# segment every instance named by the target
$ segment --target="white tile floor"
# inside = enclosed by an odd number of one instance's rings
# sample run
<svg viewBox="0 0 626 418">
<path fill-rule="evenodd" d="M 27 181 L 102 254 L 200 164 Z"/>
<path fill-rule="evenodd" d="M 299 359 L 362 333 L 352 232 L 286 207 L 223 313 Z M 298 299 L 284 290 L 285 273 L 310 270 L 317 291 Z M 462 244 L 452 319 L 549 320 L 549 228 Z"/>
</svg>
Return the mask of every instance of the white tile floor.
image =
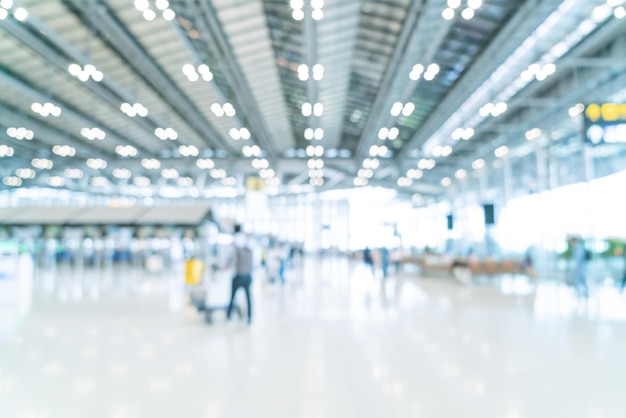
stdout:
<svg viewBox="0 0 626 418">
<path fill-rule="evenodd" d="M 211 326 L 184 304 L 179 280 L 145 276 L 136 272 L 41 272 L 35 280 L 31 312 L 19 314 L 4 300 L 0 306 L 0 418 L 95 418 L 225 417 L 310 418 L 383 417 L 626 418 L 626 298 L 612 287 L 595 287 L 589 300 L 577 300 L 568 287 L 548 282 L 531 291 L 524 279 L 506 279 L 464 287 L 448 279 L 389 277 L 384 286 L 361 264 L 335 258 L 323 260 L 309 258 L 302 267 L 289 270 L 287 286 L 265 284 L 258 274 L 254 287 L 254 318 L 251 327 L 240 321 L 225 322 L 219 313 Z M 222 275 L 211 282 L 213 303 L 226 298 L 229 279 Z"/>
</svg>

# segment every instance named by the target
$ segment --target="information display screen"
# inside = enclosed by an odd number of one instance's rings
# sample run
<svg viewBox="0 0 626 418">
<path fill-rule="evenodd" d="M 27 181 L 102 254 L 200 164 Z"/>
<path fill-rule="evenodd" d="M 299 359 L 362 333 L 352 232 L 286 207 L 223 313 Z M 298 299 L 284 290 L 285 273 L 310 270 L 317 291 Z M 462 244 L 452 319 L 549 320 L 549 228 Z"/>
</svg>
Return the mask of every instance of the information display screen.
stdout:
<svg viewBox="0 0 626 418">
<path fill-rule="evenodd" d="M 619 104 L 611 103 L 597 104 L 594 103 L 586 105 L 584 113 L 585 129 L 585 136 L 587 141 L 594 145 L 605 144 L 626 143 L 626 104 Z"/>
</svg>

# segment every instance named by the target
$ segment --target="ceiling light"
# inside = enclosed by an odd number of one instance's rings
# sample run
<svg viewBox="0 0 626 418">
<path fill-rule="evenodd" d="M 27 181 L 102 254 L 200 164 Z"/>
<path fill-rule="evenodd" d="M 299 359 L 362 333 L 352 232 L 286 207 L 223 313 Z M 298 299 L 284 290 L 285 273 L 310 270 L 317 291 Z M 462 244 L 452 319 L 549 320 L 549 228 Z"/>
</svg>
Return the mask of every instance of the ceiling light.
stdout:
<svg viewBox="0 0 626 418">
<path fill-rule="evenodd" d="M 77 78 L 81 81 L 85 82 L 91 78 L 95 81 L 98 82 L 102 81 L 103 77 L 103 73 L 97 70 L 95 66 L 91 64 L 87 64 L 83 67 L 75 63 L 73 63 L 68 66 L 68 72 L 73 76 Z"/>
<path fill-rule="evenodd" d="M 624 7 L 618 7 L 614 9 L 614 14 L 615 18 L 620 19 L 626 17 L 626 8 Z"/>
<path fill-rule="evenodd" d="M 467 173 L 468 172 L 464 169 L 458 169 L 455 173 L 455 177 L 458 179 L 462 179 L 466 177 Z"/>
<path fill-rule="evenodd" d="M 222 117 L 224 114 L 224 112 L 221 106 L 217 103 L 213 103 L 210 108 L 213 113 L 218 117 Z"/>
<path fill-rule="evenodd" d="M 498 102 L 498 103 L 494 105 L 491 111 L 492 116 L 496 117 L 501 115 L 502 114 L 508 109 L 508 105 L 504 102 Z"/>
<path fill-rule="evenodd" d="M 298 77 L 301 81 L 305 81 L 308 80 L 309 77 L 308 68 L 306 65 L 302 64 L 298 67 Z M 303 69 L 304 67 L 304 71 Z"/>
<path fill-rule="evenodd" d="M 499 158 L 504 156 L 508 154 L 508 147 L 504 145 L 499 147 L 494 150 L 494 155 Z"/>
<path fill-rule="evenodd" d="M 31 179 L 35 178 L 37 173 L 33 169 L 29 168 L 20 168 L 16 169 L 15 174 L 19 177 L 23 179 Z"/>
<path fill-rule="evenodd" d="M 395 102 L 392 106 L 390 112 L 391 115 L 395 117 L 399 116 L 403 108 L 403 106 L 401 102 Z"/>
<path fill-rule="evenodd" d="M 445 145 L 447 146 L 442 147 L 441 152 L 441 156 L 445 157 L 449 156 L 452 152 L 452 147 L 449 145 Z"/>
<path fill-rule="evenodd" d="M 448 177 L 443 177 L 441 181 L 441 185 L 445 187 L 449 187 L 450 186 L 452 182 L 450 178 Z"/>
<path fill-rule="evenodd" d="M 53 116 L 54 117 L 59 117 L 61 114 L 61 108 L 57 107 L 52 103 L 47 102 L 43 104 L 38 102 L 34 102 L 31 106 L 31 110 L 36 113 L 43 117 Z"/>
<path fill-rule="evenodd" d="M 527 140 L 533 140 L 537 138 L 541 135 L 541 130 L 538 128 L 534 128 L 530 130 L 528 130 L 525 134 L 525 136 Z"/>
<path fill-rule="evenodd" d="M 23 21 L 27 19 L 28 15 L 28 13 L 26 9 L 20 7 L 16 9 L 15 8 L 14 15 L 15 19 L 19 21 Z"/>
<path fill-rule="evenodd" d="M 199 155 L 199 151 L 198 148 L 193 145 L 189 145 L 189 146 L 185 145 L 181 145 L 178 149 L 180 154 L 185 157 L 194 156 L 195 156 Z"/>
<path fill-rule="evenodd" d="M 482 4 L 482 0 L 468 0 L 467 3 L 468 7 L 475 10 L 476 9 L 480 8 Z"/>
<path fill-rule="evenodd" d="M 321 128 L 316 128 L 314 132 L 314 138 L 317 140 L 321 140 L 324 136 L 324 130 Z"/>
<path fill-rule="evenodd" d="M 222 169 L 212 169 L 210 172 L 211 177 L 217 179 L 226 177 L 226 171 Z"/>
<path fill-rule="evenodd" d="M 93 186 L 102 187 L 108 185 L 108 179 L 104 177 L 99 176 L 97 177 L 92 177 L 90 180 L 90 184 Z"/>
<path fill-rule="evenodd" d="M 323 10 L 319 9 L 314 9 L 312 12 L 312 18 L 317 21 L 321 20 L 324 16 L 324 14 Z"/>
<path fill-rule="evenodd" d="M 612 10 L 610 6 L 606 4 L 604 4 L 594 8 L 593 13 L 593 17 L 594 21 L 598 23 L 601 22 L 610 16 L 612 12 Z"/>
<path fill-rule="evenodd" d="M 413 112 L 415 108 L 415 105 L 411 102 L 409 102 L 405 104 L 402 110 L 402 115 L 407 117 L 411 115 Z"/>
<path fill-rule="evenodd" d="M 302 0 L 290 0 L 290 5 L 292 9 L 303 9 L 304 5 L 304 1 Z"/>
<path fill-rule="evenodd" d="M 323 104 L 321 103 L 316 103 L 313 107 L 313 114 L 316 116 L 322 116 L 323 112 Z"/>
<path fill-rule="evenodd" d="M 464 131 L 464 129 L 462 128 L 456 128 L 451 134 L 451 138 L 454 140 L 459 140 L 462 138 Z"/>
<path fill-rule="evenodd" d="M 475 132 L 473 128 L 467 128 L 463 130 L 463 133 L 461 137 L 464 140 L 468 140 L 473 137 L 473 136 Z"/>
<path fill-rule="evenodd" d="M 147 9 L 143 11 L 143 16 L 145 20 L 150 21 L 154 20 L 156 16 L 156 14 L 153 10 L 149 9 Z"/>
<path fill-rule="evenodd" d="M 158 169 L 161 167 L 161 163 L 159 160 L 152 158 L 148 159 L 142 159 L 141 163 L 142 167 L 146 168 L 147 169 Z"/>
<path fill-rule="evenodd" d="M 248 129 L 244 127 L 245 128 L 240 128 L 240 135 L 243 140 L 247 140 L 250 139 L 251 135 L 249 130 Z"/>
<path fill-rule="evenodd" d="M 442 13 L 442 17 L 446 20 L 451 20 L 454 18 L 455 14 L 455 13 L 454 9 L 450 8 L 445 8 Z"/>
<path fill-rule="evenodd" d="M 423 172 L 421 169 L 417 169 L 413 168 L 407 171 L 407 177 L 414 179 L 418 179 L 422 177 L 423 176 Z"/>
<path fill-rule="evenodd" d="M 148 0 L 135 0 L 134 2 L 135 8 L 139 11 L 143 12 L 145 10 L 149 7 L 149 4 Z"/>
<path fill-rule="evenodd" d="M 233 140 L 238 140 L 241 138 L 239 130 L 236 128 L 232 128 L 229 130 L 229 134 Z"/>
<path fill-rule="evenodd" d="M 8 17 L 8 13 L 5 9 L 1 8 L 0 9 L 0 20 L 4 20 Z"/>
<path fill-rule="evenodd" d="M 22 185 L 22 181 L 19 177 L 9 176 L 5 176 L 3 179 L 3 183 L 7 186 L 14 187 L 18 187 Z"/>
<path fill-rule="evenodd" d="M 413 184 L 413 180 L 409 178 L 405 177 L 399 177 L 397 181 L 398 186 L 403 187 L 408 187 L 412 185 Z"/>
<path fill-rule="evenodd" d="M 142 104 L 138 103 L 130 104 L 125 102 L 121 104 L 120 108 L 123 113 L 130 117 L 140 116 L 141 117 L 146 117 L 148 114 L 148 110 Z"/>
<path fill-rule="evenodd" d="M 14 127 L 9 127 L 6 131 L 7 135 L 18 140 L 24 140 L 22 139 L 31 140 L 34 138 L 34 132 L 31 130 L 21 127 L 16 128 Z"/>
<path fill-rule="evenodd" d="M 54 145 L 52 149 L 53 153 L 57 155 L 62 157 L 75 156 L 76 152 L 75 148 L 68 145 Z"/>
<path fill-rule="evenodd" d="M 470 20 L 474 17 L 475 13 L 473 9 L 469 8 L 467 8 L 463 10 L 461 14 L 464 19 L 466 20 Z"/>
<path fill-rule="evenodd" d="M 210 159 L 206 158 L 208 159 L 198 159 L 196 162 L 197 167 L 201 168 L 202 169 L 213 169 L 215 166 L 214 161 Z"/>
<path fill-rule="evenodd" d="M 388 139 L 391 140 L 396 140 L 399 134 L 399 129 L 396 127 L 392 127 L 389 131 L 388 135 Z"/>
<path fill-rule="evenodd" d="M 304 16 L 304 14 L 303 10 L 299 9 L 295 9 L 292 13 L 292 16 L 294 20 L 299 21 L 303 20 Z"/>
<path fill-rule="evenodd" d="M 356 186 L 365 186 L 368 184 L 368 180 L 365 178 L 358 177 L 354 179 L 353 184 Z"/>
<path fill-rule="evenodd" d="M 107 166 L 107 162 L 104 160 L 100 158 L 90 158 L 86 161 L 86 165 L 90 168 L 95 169 L 105 169 Z"/>
<path fill-rule="evenodd" d="M 485 160 L 481 159 L 478 159 L 472 162 L 472 168 L 476 170 L 478 170 L 485 167 Z"/>
<path fill-rule="evenodd" d="M 168 168 L 170 169 L 165 169 L 161 170 L 161 176 L 166 179 L 175 179 L 179 177 L 179 174 L 177 170 L 173 168 Z"/>
<path fill-rule="evenodd" d="M 324 67 L 320 64 L 315 64 L 313 67 L 313 76 L 314 80 L 321 80 L 323 77 L 324 71 Z"/>
<path fill-rule="evenodd" d="M 577 116 L 583 112 L 585 107 L 584 106 L 582 103 L 579 103 L 569 108 L 568 112 L 570 116 L 572 118 Z"/>
<path fill-rule="evenodd" d="M 231 103 L 227 102 L 223 105 L 224 114 L 225 112 L 226 116 L 232 117 L 236 115 L 236 111 L 234 107 Z"/>
<path fill-rule="evenodd" d="M 310 103 L 307 102 L 302 104 L 302 113 L 303 115 L 308 117 L 309 116 L 312 114 L 312 107 Z"/>
<path fill-rule="evenodd" d="M 81 179 L 83 176 L 83 171 L 77 168 L 68 168 L 64 170 L 64 176 L 71 179 Z"/>
<path fill-rule="evenodd" d="M 0 145 L 0 157 L 10 157 L 14 155 L 14 150 L 12 147 L 2 144 L 4 145 Z"/>
<path fill-rule="evenodd" d="M 367 158 L 365 158 L 363 162 L 363 167 L 366 169 L 376 169 L 379 167 L 380 161 L 376 158 L 371 158 L 373 159 Z"/>
<path fill-rule="evenodd" d="M 133 157 L 137 155 L 137 149 L 134 147 L 130 145 L 117 145 L 115 149 L 115 152 L 119 155 L 123 157 Z"/>
<path fill-rule="evenodd" d="M 46 158 L 33 158 L 31 161 L 31 165 L 36 168 L 41 169 L 52 169 L 53 167 L 53 162 L 50 160 Z"/>
<path fill-rule="evenodd" d="M 387 139 L 389 131 L 389 129 L 385 127 L 381 127 L 378 133 L 378 137 L 380 140 L 384 140 Z"/>
<path fill-rule="evenodd" d="M 118 178 L 119 179 L 127 179 L 131 177 L 131 171 L 125 168 L 115 168 L 112 173 L 114 177 Z"/>
<path fill-rule="evenodd" d="M 450 8 L 455 9 L 461 6 L 461 0 L 448 0 L 447 3 L 447 4 Z"/>
<path fill-rule="evenodd" d="M 310 140 L 312 140 L 314 136 L 314 130 L 311 128 L 306 128 L 304 132 L 304 135 L 305 139 Z"/>
<path fill-rule="evenodd" d="M 151 183 L 150 179 L 146 177 L 140 176 L 133 178 L 133 184 L 139 187 L 146 187 L 150 185 Z"/>
<path fill-rule="evenodd" d="M 168 0 L 156 0 L 155 3 L 156 8 L 160 10 L 164 10 L 168 8 L 169 6 L 169 4 Z"/>
<path fill-rule="evenodd" d="M 551 63 L 549 63 L 544 65 L 543 70 L 548 76 L 554 74 L 556 70 L 556 68 L 555 64 Z"/>
</svg>

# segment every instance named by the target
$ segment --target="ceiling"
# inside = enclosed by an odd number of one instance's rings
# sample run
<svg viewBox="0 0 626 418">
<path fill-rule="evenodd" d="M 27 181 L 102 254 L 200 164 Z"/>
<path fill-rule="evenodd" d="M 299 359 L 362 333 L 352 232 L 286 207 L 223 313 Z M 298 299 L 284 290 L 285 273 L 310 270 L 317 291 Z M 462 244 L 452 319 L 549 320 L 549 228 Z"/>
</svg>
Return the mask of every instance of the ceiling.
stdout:
<svg viewBox="0 0 626 418">
<path fill-rule="evenodd" d="M 478 159 L 494 160 L 494 149 L 506 144 L 510 150 L 526 142 L 525 133 L 536 127 L 544 134 L 558 128 L 563 136 L 576 136 L 580 125 L 567 111 L 578 103 L 624 97 L 626 65 L 626 29 L 623 0 L 379 0 L 290 1 L 284 0 L 43 0 L 0 1 L 0 179 L 0 189 L 47 187 L 108 194 L 158 194 L 170 189 L 184 196 L 208 196 L 216 189 L 266 188 L 279 193 L 372 185 L 379 185 L 436 197 Z M 487 104 L 507 103 L 490 114 Z"/>
</svg>

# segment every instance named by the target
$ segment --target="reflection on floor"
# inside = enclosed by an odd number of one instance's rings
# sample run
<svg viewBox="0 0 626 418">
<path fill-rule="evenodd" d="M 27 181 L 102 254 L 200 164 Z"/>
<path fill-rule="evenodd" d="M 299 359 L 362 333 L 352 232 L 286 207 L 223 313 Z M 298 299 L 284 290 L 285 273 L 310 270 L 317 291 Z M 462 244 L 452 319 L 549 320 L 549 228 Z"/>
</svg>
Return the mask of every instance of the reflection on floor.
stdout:
<svg viewBox="0 0 626 418">
<path fill-rule="evenodd" d="M 210 326 L 186 304 L 186 291 L 182 283 L 182 267 L 168 274 L 152 275 L 129 268 L 80 272 L 63 269 L 37 272 L 34 281 L 11 288 L 9 281 L 0 282 L 5 297 L 0 298 L 0 417 L 5 418 L 61 418 L 258 417 L 266 418 L 387 417 L 466 417 L 539 418 L 573 417 L 608 418 L 626 416 L 626 398 L 622 392 L 626 371 L 626 297 L 611 286 L 592 286 L 589 299 L 579 299 L 571 289 L 553 281 L 531 286 L 524 278 L 508 278 L 462 286 L 449 279 L 421 278 L 399 273 L 383 280 L 362 264 L 341 258 L 310 258 L 287 271 L 287 285 L 266 283 L 260 270 L 254 282 L 254 318 L 251 326 L 237 319 L 227 323 L 219 313 Z M 225 303 L 229 289 L 228 272 L 219 272 L 207 279 L 210 304 Z"/>
</svg>

